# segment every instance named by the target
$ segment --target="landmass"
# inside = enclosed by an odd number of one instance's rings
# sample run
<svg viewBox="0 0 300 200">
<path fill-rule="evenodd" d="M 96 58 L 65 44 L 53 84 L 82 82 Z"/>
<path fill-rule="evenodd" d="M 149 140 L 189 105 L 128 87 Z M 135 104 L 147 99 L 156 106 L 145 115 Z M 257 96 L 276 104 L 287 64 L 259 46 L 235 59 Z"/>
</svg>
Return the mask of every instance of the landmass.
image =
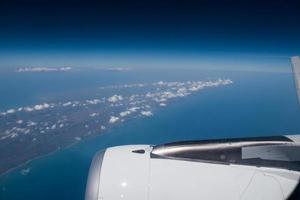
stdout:
<svg viewBox="0 0 300 200">
<path fill-rule="evenodd" d="M 180 98 L 184 98 L 204 89 L 233 84 L 232 80 L 228 79 L 216 79 L 218 80 L 175 82 L 166 82 L 162 81 L 151 83 L 143 83 L 119 85 L 107 86 L 99 87 L 99 94 L 91 98 L 68 101 L 46 102 L 35 105 L 8 109 L 0 113 L 0 175 L 20 165 L 38 157 L 51 153 L 87 138 L 97 134 L 100 134 L 124 121 L 140 117 L 153 117 L 155 111 L 166 106 Z M 106 96 L 100 96 L 102 90 L 108 91 L 113 94 Z M 31 169 L 23 171 L 27 175 Z"/>
</svg>

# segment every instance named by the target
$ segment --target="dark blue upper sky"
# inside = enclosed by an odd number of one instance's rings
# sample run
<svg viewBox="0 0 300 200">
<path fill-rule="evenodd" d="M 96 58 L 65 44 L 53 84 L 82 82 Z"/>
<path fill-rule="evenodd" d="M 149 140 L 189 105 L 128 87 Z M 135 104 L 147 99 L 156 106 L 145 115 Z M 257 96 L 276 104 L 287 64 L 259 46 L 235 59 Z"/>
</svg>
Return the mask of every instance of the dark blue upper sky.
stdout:
<svg viewBox="0 0 300 200">
<path fill-rule="evenodd" d="M 92 58 L 94 65 L 102 63 L 94 57 L 107 58 L 103 64 L 109 64 L 108 58 L 127 58 L 129 64 L 128 58 L 137 57 L 141 60 L 146 55 L 154 55 L 160 57 L 167 54 L 172 58 L 183 57 L 187 58 L 203 56 L 209 57 L 215 55 L 224 57 L 229 56 L 233 57 L 237 55 L 272 57 L 287 57 L 291 55 L 300 54 L 300 2 L 295 1 L 231 0 L 200 0 L 196 1 L 184 0 L 180 1 L 172 0 L 151 1 L 141 0 L 133 1 L 119 0 L 102 1 L 58 0 L 0 0 L 0 58 L 4 61 L 0 65 L 23 65 L 44 64 L 74 64 L 70 60 L 81 57 L 88 60 Z M 80 64 L 84 65 L 86 61 L 81 60 Z"/>
</svg>

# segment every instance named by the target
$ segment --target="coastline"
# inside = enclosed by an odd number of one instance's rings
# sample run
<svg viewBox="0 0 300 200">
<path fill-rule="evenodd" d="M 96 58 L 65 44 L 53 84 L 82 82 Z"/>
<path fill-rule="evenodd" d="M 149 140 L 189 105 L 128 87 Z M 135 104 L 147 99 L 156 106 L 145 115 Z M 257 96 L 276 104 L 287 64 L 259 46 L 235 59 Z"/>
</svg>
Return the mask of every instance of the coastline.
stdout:
<svg viewBox="0 0 300 200">
<path fill-rule="evenodd" d="M 27 160 L 27 161 L 20 164 L 12 168 L 11 168 L 3 173 L 1 174 L 0 175 L 0 179 L 12 172 L 32 162 L 33 161 L 44 158 L 45 157 L 51 156 L 52 155 L 58 152 L 59 151 L 65 150 L 73 146 L 74 145 L 78 144 L 78 143 L 82 141 L 76 141 L 72 143 L 71 144 L 56 150 L 43 155 L 38 156 L 34 158 Z"/>
<path fill-rule="evenodd" d="M 19 169 L 24 166 L 34 161 L 50 156 L 60 151 L 63 151 L 68 149 L 82 142 L 85 142 L 92 139 L 103 135 L 108 134 L 113 130 L 121 125 L 121 124 L 118 125 L 114 127 L 110 127 L 112 128 L 110 130 L 106 130 L 102 132 L 97 133 L 93 134 L 88 136 L 90 137 L 81 138 L 81 140 L 80 141 L 76 140 L 68 145 L 65 146 L 50 152 L 36 157 L 28 160 L 27 161 L 20 164 L 14 167 L 13 167 L 1 174 L 0 175 L 0 179 L 4 177 L 4 176 L 9 174 L 10 173 L 14 172 L 15 170 Z"/>
</svg>

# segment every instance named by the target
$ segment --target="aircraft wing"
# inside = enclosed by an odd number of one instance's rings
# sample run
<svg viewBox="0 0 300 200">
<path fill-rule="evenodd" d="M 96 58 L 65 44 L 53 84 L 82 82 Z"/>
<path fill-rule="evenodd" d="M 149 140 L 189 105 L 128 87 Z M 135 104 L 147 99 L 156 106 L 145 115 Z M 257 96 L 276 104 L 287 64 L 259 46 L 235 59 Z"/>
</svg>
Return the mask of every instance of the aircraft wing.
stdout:
<svg viewBox="0 0 300 200">
<path fill-rule="evenodd" d="M 300 103 L 300 60 L 299 56 L 293 56 L 291 59 L 293 72 L 296 88 L 298 99 L 299 105 Z"/>
</svg>

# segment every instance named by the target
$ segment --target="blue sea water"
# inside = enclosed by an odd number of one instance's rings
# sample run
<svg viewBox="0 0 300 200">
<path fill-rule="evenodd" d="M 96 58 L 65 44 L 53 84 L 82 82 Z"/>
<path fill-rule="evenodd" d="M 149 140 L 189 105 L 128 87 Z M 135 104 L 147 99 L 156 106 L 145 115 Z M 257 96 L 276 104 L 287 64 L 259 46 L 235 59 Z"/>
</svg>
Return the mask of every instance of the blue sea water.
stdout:
<svg viewBox="0 0 300 200">
<path fill-rule="evenodd" d="M 0 199 L 74 199 L 83 199 L 87 175 L 92 156 L 99 150 L 111 146 L 126 144 L 156 144 L 181 140 L 190 140 L 216 138 L 258 136 L 293 134 L 300 133 L 300 109 L 298 105 L 291 73 L 223 71 L 181 70 L 134 70 L 126 72 L 119 72 L 87 70 L 80 70 L 69 73 L 55 73 L 35 74 L 7 73 L 4 78 L 0 78 L 0 110 L 43 102 L 47 100 L 54 100 L 64 98 L 78 98 L 83 95 L 89 95 L 100 86 L 128 83 L 150 82 L 162 80 L 166 81 L 201 80 L 211 78 L 229 78 L 233 80 L 234 84 L 222 87 L 204 90 L 175 102 L 155 112 L 153 117 L 133 119 L 119 125 L 103 134 L 84 140 L 73 146 L 50 155 L 33 161 L 5 175 L 0 178 Z M 21 175 L 20 170 L 28 167 L 32 170 L 26 175 Z"/>
</svg>

